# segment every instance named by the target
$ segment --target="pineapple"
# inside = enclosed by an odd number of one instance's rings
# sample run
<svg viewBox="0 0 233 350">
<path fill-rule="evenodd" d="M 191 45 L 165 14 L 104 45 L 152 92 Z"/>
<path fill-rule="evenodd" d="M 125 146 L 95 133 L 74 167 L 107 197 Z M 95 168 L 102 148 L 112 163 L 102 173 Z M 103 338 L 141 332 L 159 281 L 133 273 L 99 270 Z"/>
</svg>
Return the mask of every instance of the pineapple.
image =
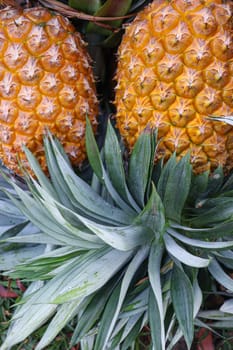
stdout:
<svg viewBox="0 0 233 350">
<path fill-rule="evenodd" d="M 209 116 L 229 116 L 233 114 L 233 70 L 232 1 L 189 0 L 178 0 L 164 1 L 156 0 L 146 7 L 126 29 L 119 51 L 116 77 L 117 83 L 115 97 L 117 127 L 129 148 L 131 149 L 139 135 L 146 127 L 157 128 L 160 141 L 156 156 L 156 160 L 163 158 L 167 160 L 174 151 L 180 160 L 187 152 L 191 152 L 191 160 L 194 170 L 197 174 L 208 170 L 212 171 L 220 165 L 225 167 L 226 172 L 233 168 L 233 127 L 224 123 L 214 120 L 210 120 Z"/>
<path fill-rule="evenodd" d="M 45 157 L 43 147 L 43 135 L 49 130 L 59 138 L 74 166 L 80 166 L 86 157 L 84 136 L 85 132 L 85 119 L 88 114 L 95 131 L 97 127 L 98 106 L 93 74 L 85 44 L 68 19 L 47 9 L 38 7 L 26 9 L 6 8 L 0 11 L 0 146 L 0 157 L 6 167 L 18 174 L 22 173 L 18 166 L 19 159 L 24 167 L 28 168 L 26 158 L 22 150 L 22 145 L 27 146 L 36 156 L 44 171 L 46 167 Z"/>
</svg>

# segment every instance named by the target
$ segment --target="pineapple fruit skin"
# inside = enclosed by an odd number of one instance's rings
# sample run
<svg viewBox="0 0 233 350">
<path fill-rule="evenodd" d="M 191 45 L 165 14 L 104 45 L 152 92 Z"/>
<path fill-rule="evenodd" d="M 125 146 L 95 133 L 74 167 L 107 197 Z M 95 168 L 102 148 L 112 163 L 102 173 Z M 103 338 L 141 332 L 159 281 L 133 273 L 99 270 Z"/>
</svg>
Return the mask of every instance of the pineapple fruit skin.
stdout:
<svg viewBox="0 0 233 350">
<path fill-rule="evenodd" d="M 168 2 L 159 0 L 153 2 L 137 15 L 134 21 L 127 27 L 118 52 L 118 63 L 116 77 L 117 82 L 115 94 L 116 116 L 116 124 L 127 145 L 131 150 L 140 133 L 147 127 L 157 128 L 160 142 L 157 150 L 156 160 L 163 158 L 167 160 L 174 151 L 179 159 L 189 151 L 194 172 L 198 174 L 207 171 L 212 171 L 219 166 L 223 166 L 226 172 L 233 168 L 233 127 L 224 123 L 210 120 L 208 116 L 229 116 L 233 114 L 233 46 L 232 23 L 232 5 L 230 1 L 172 0 Z"/>
<path fill-rule="evenodd" d="M 84 138 L 85 134 L 86 116 L 90 118 L 93 128 L 97 130 L 98 118 L 98 104 L 95 87 L 95 83 L 90 60 L 85 44 L 68 19 L 45 8 L 38 7 L 23 10 L 11 8 L 7 8 L 0 11 L 0 158 L 6 167 L 20 175 L 19 160 L 25 168 L 29 167 L 21 145 L 25 145 L 35 155 L 44 171 L 47 169 L 43 147 L 43 136 L 48 130 L 59 139 L 74 166 L 80 166 L 86 157 L 85 144 Z"/>
</svg>

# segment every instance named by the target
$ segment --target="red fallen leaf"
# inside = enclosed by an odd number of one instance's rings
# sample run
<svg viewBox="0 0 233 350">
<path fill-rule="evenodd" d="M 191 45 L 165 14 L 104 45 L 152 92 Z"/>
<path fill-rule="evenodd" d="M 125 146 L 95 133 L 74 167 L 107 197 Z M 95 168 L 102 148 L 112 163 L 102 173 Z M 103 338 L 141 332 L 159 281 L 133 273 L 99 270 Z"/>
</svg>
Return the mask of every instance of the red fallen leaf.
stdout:
<svg viewBox="0 0 233 350">
<path fill-rule="evenodd" d="M 77 345 L 72 347 L 71 350 L 80 350 L 80 345 L 78 343 Z"/>
<path fill-rule="evenodd" d="M 197 342 L 197 350 L 215 350 L 215 349 L 213 341 L 213 337 L 211 332 L 204 328 L 201 328 L 197 334 L 196 336 Z"/>
<path fill-rule="evenodd" d="M 24 292 L 26 289 L 26 288 L 23 284 L 18 278 L 16 281 L 17 286 L 20 290 L 20 291 Z"/>
<path fill-rule="evenodd" d="M 5 298 L 17 298 L 18 296 L 18 294 L 13 291 L 9 289 L 4 288 L 1 284 L 0 286 L 0 297 Z"/>
</svg>

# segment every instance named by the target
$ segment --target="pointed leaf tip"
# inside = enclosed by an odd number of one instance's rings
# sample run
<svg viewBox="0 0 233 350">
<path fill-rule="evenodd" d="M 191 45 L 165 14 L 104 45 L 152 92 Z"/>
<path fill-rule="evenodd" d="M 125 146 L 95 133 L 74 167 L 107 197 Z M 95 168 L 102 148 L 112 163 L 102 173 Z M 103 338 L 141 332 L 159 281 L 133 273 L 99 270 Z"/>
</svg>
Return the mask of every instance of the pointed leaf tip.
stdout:
<svg viewBox="0 0 233 350">
<path fill-rule="evenodd" d="M 132 153 L 130 157 L 129 164 L 129 172 L 128 181 L 129 187 L 131 192 L 138 204 L 142 207 L 144 206 L 146 194 L 148 187 L 150 187 L 152 172 L 152 168 L 154 164 L 155 152 L 156 146 L 155 135 L 150 128 L 150 131 L 143 132 L 139 137 L 133 148 Z"/>
<path fill-rule="evenodd" d="M 170 158 L 171 161 L 165 167 L 162 173 L 161 178 L 159 182 L 159 189 L 162 183 L 164 196 L 163 200 L 167 217 L 171 220 L 173 220 L 176 222 L 180 222 L 183 209 L 185 203 L 187 199 L 190 189 L 192 172 L 192 168 L 190 162 L 190 155 L 188 154 L 177 162 L 174 159 Z"/>
<path fill-rule="evenodd" d="M 86 148 L 88 159 L 93 170 L 100 181 L 101 182 L 102 182 L 103 174 L 102 163 L 100 154 L 98 146 L 96 142 L 95 138 L 90 121 L 87 117 L 86 120 L 86 132 L 85 134 Z"/>
</svg>

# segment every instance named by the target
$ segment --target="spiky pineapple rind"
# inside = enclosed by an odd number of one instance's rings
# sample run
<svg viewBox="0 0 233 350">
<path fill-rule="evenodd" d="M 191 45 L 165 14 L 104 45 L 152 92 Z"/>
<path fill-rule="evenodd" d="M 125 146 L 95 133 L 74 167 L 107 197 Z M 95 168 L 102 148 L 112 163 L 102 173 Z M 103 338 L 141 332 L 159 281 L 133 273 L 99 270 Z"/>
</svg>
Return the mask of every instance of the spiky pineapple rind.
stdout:
<svg viewBox="0 0 233 350">
<path fill-rule="evenodd" d="M 89 56 L 86 49 L 86 45 L 69 20 L 61 15 L 44 8 L 40 7 L 21 10 L 10 8 L 1 10 L 0 15 L 1 48 L 0 61 L 0 73 L 1 77 L 0 90 L 0 158 L 7 167 L 17 173 L 21 173 L 18 164 L 19 159 L 24 166 L 29 167 L 21 145 L 23 145 L 30 149 L 40 162 L 44 171 L 46 168 L 45 157 L 43 147 L 43 136 L 48 130 L 58 137 L 74 165 L 80 166 L 86 157 L 85 144 L 85 120 L 88 115 L 95 130 L 97 129 L 98 107 L 94 78 Z"/>
<path fill-rule="evenodd" d="M 226 172 L 232 168 L 232 127 L 209 119 L 208 115 L 223 116 L 232 115 L 232 61 L 233 57 L 232 38 L 232 5 L 230 1 L 194 1 L 172 1 L 168 2 L 154 1 L 139 14 L 133 22 L 127 28 L 118 52 L 118 66 L 116 76 L 117 81 L 115 103 L 117 109 L 116 120 L 119 130 L 128 147 L 132 148 L 140 133 L 148 126 L 158 128 L 160 143 L 156 160 L 163 158 L 168 159 L 174 151 L 179 159 L 190 151 L 192 165 L 197 173 L 216 169 L 219 165 L 224 166 Z"/>
</svg>

